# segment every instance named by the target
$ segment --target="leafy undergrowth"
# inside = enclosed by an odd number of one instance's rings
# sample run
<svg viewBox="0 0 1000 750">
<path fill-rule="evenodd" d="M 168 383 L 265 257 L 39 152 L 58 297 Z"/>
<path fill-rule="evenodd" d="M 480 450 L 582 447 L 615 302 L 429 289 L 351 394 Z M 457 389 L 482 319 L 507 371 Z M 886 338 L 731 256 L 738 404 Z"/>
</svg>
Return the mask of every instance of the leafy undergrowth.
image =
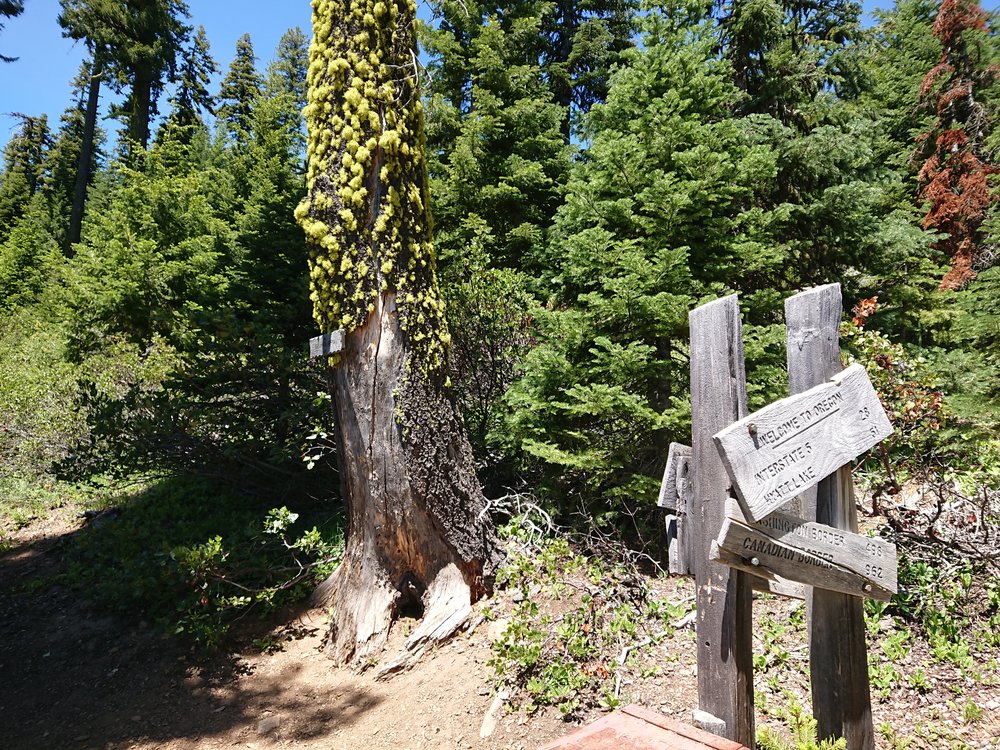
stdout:
<svg viewBox="0 0 1000 750">
<path fill-rule="evenodd" d="M 88 524 L 68 540 L 63 571 L 30 584 L 35 587 L 58 583 L 77 589 L 109 611 L 124 617 L 144 619 L 201 647 L 220 647 L 233 623 L 251 613 L 263 616 L 283 605 L 307 597 L 318 582 L 327 576 L 339 561 L 343 543 L 343 519 L 327 504 L 296 497 L 297 514 L 283 505 L 274 508 L 274 496 L 248 494 L 229 485 L 202 479 L 174 477 L 144 483 L 128 492 L 106 490 L 92 498 L 101 511 L 92 513 Z"/>
<path fill-rule="evenodd" d="M 600 554 L 586 555 L 591 540 L 550 533 L 530 536 L 516 521 L 505 530 L 512 553 L 499 579 L 509 604 L 485 609 L 497 630 L 491 647 L 494 687 L 515 708 L 531 716 L 550 708 L 573 720 L 632 701 L 669 710 L 686 704 L 677 717 L 688 722 L 697 695 L 692 675 L 695 653 L 690 582 L 646 574 L 623 550 L 606 547 Z M 911 542 L 901 540 L 900 593 L 887 603 L 868 600 L 865 605 L 873 712 L 879 747 L 895 750 L 1000 748 L 1000 665 L 1000 581 L 979 564 L 942 559 L 938 553 L 921 555 Z M 811 706 L 805 605 L 798 601 L 758 593 L 754 605 L 754 669 L 759 748 L 766 750 L 832 750 L 844 745 L 818 741 Z M 678 684 L 681 699 L 667 702 L 666 693 Z"/>
<path fill-rule="evenodd" d="M 651 649 L 674 637 L 685 616 L 692 611 L 694 601 L 674 602 L 655 591 L 650 582 L 625 557 L 616 562 L 604 556 L 587 557 L 575 551 L 564 537 L 546 538 L 528 545 L 513 526 L 507 526 L 507 535 L 517 548 L 497 582 L 512 591 L 513 606 L 498 639 L 492 644 L 495 689 L 505 693 L 513 705 L 532 713 L 545 706 L 555 706 L 568 720 L 591 708 L 613 709 L 621 703 L 623 679 L 637 673 L 648 676 L 656 668 L 649 658 Z"/>
<path fill-rule="evenodd" d="M 941 562 L 934 564 L 916 558 L 912 547 L 902 553 L 899 572 L 900 592 L 889 602 L 866 600 L 864 610 L 868 635 L 869 675 L 879 747 L 895 750 L 945 747 L 960 750 L 1000 747 L 1000 723 L 995 719 L 1000 703 L 1000 584 L 981 564 Z M 765 728 L 763 747 L 786 748 L 776 738 L 798 738 L 809 716 L 802 706 L 808 703 L 810 679 L 804 605 L 766 598 L 755 603 L 755 651 L 756 703 L 759 717 L 777 721 L 785 730 L 775 737 L 772 729 Z M 809 748 L 808 742 L 791 742 L 787 747 Z"/>
</svg>

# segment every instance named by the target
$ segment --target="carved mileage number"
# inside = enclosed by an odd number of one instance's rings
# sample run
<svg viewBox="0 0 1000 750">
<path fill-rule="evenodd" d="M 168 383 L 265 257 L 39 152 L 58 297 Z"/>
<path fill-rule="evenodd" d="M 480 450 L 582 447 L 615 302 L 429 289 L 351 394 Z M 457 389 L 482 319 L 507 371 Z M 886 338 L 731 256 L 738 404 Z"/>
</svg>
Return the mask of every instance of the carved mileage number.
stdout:
<svg viewBox="0 0 1000 750">
<path fill-rule="evenodd" d="M 866 544 L 865 550 L 868 555 L 874 558 L 882 558 L 884 554 L 883 548 L 879 545 L 873 542 L 870 542 Z"/>
<path fill-rule="evenodd" d="M 870 423 L 871 413 L 869 407 L 865 406 L 859 409 L 859 413 L 861 420 L 867 422 L 869 431 L 873 437 L 877 437 L 878 433 L 878 429 L 875 425 Z"/>
<path fill-rule="evenodd" d="M 884 579 L 884 570 L 882 565 L 874 563 L 865 563 L 865 572 L 866 576 L 876 579 Z M 884 556 L 884 549 L 879 545 L 869 541 L 865 546 L 865 550 L 866 554 L 873 558 L 882 559 Z"/>
</svg>

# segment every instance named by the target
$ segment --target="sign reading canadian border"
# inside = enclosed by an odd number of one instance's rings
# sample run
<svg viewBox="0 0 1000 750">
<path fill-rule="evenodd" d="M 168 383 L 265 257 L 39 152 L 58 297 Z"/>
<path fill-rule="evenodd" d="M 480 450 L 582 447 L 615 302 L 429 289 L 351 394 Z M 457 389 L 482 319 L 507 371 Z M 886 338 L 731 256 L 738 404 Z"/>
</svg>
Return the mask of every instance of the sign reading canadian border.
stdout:
<svg viewBox="0 0 1000 750">
<path fill-rule="evenodd" d="M 770 579 L 778 577 L 856 596 L 888 600 L 897 590 L 897 561 L 895 545 L 886 541 L 807 521 L 780 513 L 775 513 L 755 524 L 745 524 L 735 519 L 728 519 L 717 541 L 722 561 L 733 564 L 758 576 Z"/>
<path fill-rule="evenodd" d="M 748 520 L 757 522 L 893 433 L 892 428 L 864 368 L 854 363 L 830 381 L 802 393 L 777 401 L 716 433 L 713 438 L 733 483 L 741 507 Z"/>
</svg>

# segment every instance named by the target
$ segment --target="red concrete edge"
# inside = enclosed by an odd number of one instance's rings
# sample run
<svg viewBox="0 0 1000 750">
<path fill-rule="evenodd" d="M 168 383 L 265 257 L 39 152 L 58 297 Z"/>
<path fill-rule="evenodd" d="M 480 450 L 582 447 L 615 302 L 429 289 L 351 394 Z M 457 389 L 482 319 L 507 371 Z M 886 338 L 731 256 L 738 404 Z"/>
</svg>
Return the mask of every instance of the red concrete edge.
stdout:
<svg viewBox="0 0 1000 750">
<path fill-rule="evenodd" d="M 641 720 L 702 744 L 712 750 L 749 750 L 745 746 L 737 742 L 721 737 L 670 718 L 641 706 L 635 705 L 629 705 L 621 709 L 622 713 Z"/>
<path fill-rule="evenodd" d="M 749 750 L 745 746 L 667 717 L 657 712 L 635 705 L 629 705 L 577 730 L 566 736 L 552 740 L 538 750 L 633 750 L 656 748 L 670 748 L 674 750 Z M 643 740 L 649 740 L 651 744 L 645 744 Z"/>
</svg>

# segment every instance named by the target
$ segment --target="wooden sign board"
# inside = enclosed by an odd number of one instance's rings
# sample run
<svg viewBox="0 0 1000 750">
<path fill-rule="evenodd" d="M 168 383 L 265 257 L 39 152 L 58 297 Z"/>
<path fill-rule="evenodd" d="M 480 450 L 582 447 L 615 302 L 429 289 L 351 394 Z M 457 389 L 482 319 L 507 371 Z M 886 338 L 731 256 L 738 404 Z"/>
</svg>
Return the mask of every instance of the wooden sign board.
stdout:
<svg viewBox="0 0 1000 750">
<path fill-rule="evenodd" d="M 774 514 L 762 522 L 750 525 L 731 518 L 726 520 L 712 551 L 713 559 L 764 578 L 780 577 L 826 590 L 887 601 L 897 590 L 896 548 L 890 543 L 780 514 Z"/>
<path fill-rule="evenodd" d="M 806 584 L 785 579 L 777 575 L 762 577 L 754 575 L 751 580 L 751 585 L 754 591 L 800 600 L 806 600 L 811 587 Z"/>
<path fill-rule="evenodd" d="M 662 480 L 658 501 L 658 506 L 672 510 L 680 510 L 682 499 L 679 485 L 686 480 L 688 472 L 688 465 L 692 452 L 691 447 L 673 441 L 669 446 L 667 460 Z"/>
<path fill-rule="evenodd" d="M 748 519 L 755 521 L 762 519 L 891 434 L 893 429 L 864 368 L 855 363 L 830 381 L 802 393 L 777 401 L 718 432 L 713 437 L 727 471 L 732 479 L 740 505 Z"/>
<path fill-rule="evenodd" d="M 334 355 L 343 350 L 345 343 L 345 330 L 339 329 L 310 339 L 310 357 L 315 358 Z"/>
<path fill-rule="evenodd" d="M 658 502 L 658 506 L 673 511 L 666 518 L 666 529 L 669 572 L 676 575 L 687 575 L 693 572 L 692 559 L 692 533 L 689 516 L 690 508 L 691 483 L 689 475 L 692 448 L 678 443 L 671 443 L 669 449 Z"/>
</svg>

